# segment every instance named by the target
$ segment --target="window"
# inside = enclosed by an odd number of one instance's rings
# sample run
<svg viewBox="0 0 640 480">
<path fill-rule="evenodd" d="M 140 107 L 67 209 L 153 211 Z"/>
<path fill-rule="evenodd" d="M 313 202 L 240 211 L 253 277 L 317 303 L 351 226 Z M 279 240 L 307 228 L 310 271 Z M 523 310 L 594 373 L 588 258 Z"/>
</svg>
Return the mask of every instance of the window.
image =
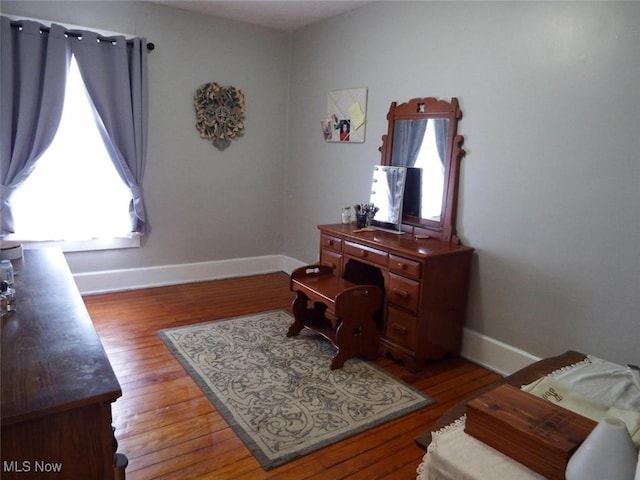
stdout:
<svg viewBox="0 0 640 480">
<path fill-rule="evenodd" d="M 132 198 L 130 190 L 118 174 L 106 150 L 94 118 L 93 110 L 75 59 L 72 58 L 68 78 L 61 122 L 53 142 L 38 162 L 33 172 L 12 196 L 15 232 L 11 237 L 23 241 L 80 241 L 100 239 L 101 249 L 110 243 L 104 239 L 131 237 L 129 206 Z"/>
<path fill-rule="evenodd" d="M 444 166 L 438 152 L 434 121 L 428 121 L 421 149 L 418 157 L 414 166 L 423 169 L 422 179 L 428 179 L 428 184 L 422 186 L 421 191 L 423 192 L 421 210 L 421 216 L 424 218 L 438 220 L 442 212 L 444 180 Z"/>
</svg>

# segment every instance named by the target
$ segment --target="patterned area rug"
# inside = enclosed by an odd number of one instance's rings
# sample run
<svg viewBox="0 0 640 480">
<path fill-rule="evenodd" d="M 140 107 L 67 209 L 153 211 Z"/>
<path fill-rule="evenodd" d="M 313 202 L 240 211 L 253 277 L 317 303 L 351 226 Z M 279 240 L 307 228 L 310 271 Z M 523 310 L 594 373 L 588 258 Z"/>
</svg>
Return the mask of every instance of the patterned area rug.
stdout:
<svg viewBox="0 0 640 480">
<path fill-rule="evenodd" d="M 286 332 L 293 319 L 286 311 L 273 311 L 253 315 L 163 330 L 158 333 L 167 346 L 266 470 L 430 404 L 433 400 L 369 362 L 356 358 L 348 360 L 342 369 L 330 371 L 329 365 L 336 350 L 327 340 L 305 329 L 298 337 L 286 338 Z"/>
</svg>

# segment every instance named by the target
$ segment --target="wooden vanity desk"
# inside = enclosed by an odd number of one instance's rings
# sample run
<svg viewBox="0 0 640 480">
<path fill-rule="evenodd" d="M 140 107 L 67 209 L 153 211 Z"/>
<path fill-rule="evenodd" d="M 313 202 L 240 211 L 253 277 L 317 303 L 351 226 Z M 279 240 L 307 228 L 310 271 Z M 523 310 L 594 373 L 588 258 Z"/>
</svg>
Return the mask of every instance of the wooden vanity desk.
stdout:
<svg viewBox="0 0 640 480">
<path fill-rule="evenodd" d="M 459 356 L 466 308 L 469 275 L 473 248 L 463 246 L 433 238 L 417 240 L 412 233 L 397 234 L 379 230 L 371 232 L 357 232 L 354 224 L 319 225 L 320 235 L 320 263 L 332 267 L 336 276 L 342 276 L 348 262 L 355 262 L 368 266 L 364 271 L 378 268 L 384 279 L 384 325 L 379 350 L 381 355 L 388 355 L 403 362 L 410 371 L 416 371 L 422 368 L 427 360 L 440 358 L 449 353 Z"/>
</svg>

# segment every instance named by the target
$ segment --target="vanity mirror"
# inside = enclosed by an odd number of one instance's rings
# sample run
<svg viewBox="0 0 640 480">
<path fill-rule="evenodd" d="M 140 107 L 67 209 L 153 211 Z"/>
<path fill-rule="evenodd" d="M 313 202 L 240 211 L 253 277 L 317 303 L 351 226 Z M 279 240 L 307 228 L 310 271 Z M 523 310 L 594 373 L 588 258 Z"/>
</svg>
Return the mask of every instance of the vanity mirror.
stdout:
<svg viewBox="0 0 640 480">
<path fill-rule="evenodd" d="M 382 156 L 381 165 L 406 167 L 406 185 L 402 219 L 403 229 L 413 233 L 427 234 L 432 237 L 458 244 L 460 243 L 455 230 L 460 162 L 465 153 L 462 147 L 463 137 L 457 134 L 457 124 L 462 115 L 457 98 L 447 101 L 430 98 L 416 98 L 402 104 L 392 103 L 388 115 L 388 132 L 382 138 L 382 145 L 380 149 Z"/>
</svg>

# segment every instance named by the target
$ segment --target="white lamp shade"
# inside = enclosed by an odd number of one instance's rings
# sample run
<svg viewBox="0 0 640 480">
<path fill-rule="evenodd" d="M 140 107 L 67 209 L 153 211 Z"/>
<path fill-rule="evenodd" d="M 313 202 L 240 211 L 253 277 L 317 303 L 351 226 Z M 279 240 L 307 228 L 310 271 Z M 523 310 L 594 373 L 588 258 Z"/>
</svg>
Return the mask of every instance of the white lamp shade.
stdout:
<svg viewBox="0 0 640 480">
<path fill-rule="evenodd" d="M 601 480 L 605 479 L 628 480 L 634 480 L 638 458 L 638 452 L 631 439 L 625 423 L 615 418 L 606 418 L 599 423 L 572 456 L 567 465 L 566 472 L 566 480 Z M 635 480 L 640 480 L 636 476 Z"/>
</svg>

